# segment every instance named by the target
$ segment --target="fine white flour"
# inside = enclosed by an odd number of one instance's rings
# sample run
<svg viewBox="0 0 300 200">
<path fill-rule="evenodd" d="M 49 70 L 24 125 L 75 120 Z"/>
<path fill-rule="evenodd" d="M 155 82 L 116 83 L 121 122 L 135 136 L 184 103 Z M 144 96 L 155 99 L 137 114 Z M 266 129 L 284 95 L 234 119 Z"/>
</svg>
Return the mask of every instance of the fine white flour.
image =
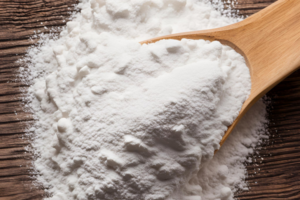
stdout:
<svg viewBox="0 0 300 200">
<path fill-rule="evenodd" d="M 233 193 L 240 189 L 247 189 L 247 185 L 243 180 L 246 176 L 244 163 L 248 154 L 252 152 L 257 143 L 265 136 L 257 131 L 264 123 L 264 105 L 260 102 L 247 114 L 218 153 L 214 156 L 214 151 L 220 148 L 219 143 L 227 128 L 236 118 L 243 103 L 249 94 L 251 86 L 249 71 L 243 57 L 230 48 L 219 43 L 200 40 L 164 40 L 148 45 L 140 45 L 139 41 L 162 35 L 224 26 L 239 21 L 239 19 L 223 16 L 206 0 L 87 0 L 80 3 L 81 12 L 74 15 L 73 19 L 61 33 L 59 39 L 54 40 L 44 37 L 40 46 L 31 48 L 25 61 L 29 68 L 21 70 L 22 77 L 33 82 L 29 90 L 30 107 L 37 122 L 28 130 L 34 135 L 33 148 L 37 157 L 34 163 L 36 169 L 39 173 L 38 181 L 48 188 L 52 200 L 91 199 L 114 200 L 186 200 L 233 199 Z"/>
</svg>

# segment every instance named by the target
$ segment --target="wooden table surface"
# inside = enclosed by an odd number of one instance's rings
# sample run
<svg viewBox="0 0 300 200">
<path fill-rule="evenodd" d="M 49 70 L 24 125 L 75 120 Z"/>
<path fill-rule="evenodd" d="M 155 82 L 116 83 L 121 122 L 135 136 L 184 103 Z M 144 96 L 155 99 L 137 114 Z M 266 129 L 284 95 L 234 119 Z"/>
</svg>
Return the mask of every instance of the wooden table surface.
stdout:
<svg viewBox="0 0 300 200">
<path fill-rule="evenodd" d="M 79 3 L 75 0 L 0 0 L 0 200 L 6 200 L 41 199 L 44 194 L 42 188 L 31 184 L 35 177 L 31 168 L 32 155 L 26 149 L 30 139 L 24 135 L 24 128 L 33 121 L 29 113 L 23 112 L 21 99 L 24 94 L 20 89 L 26 89 L 27 85 L 16 79 L 17 70 L 20 66 L 14 62 L 24 55 L 28 47 L 37 41 L 28 39 L 36 32 L 48 33 L 51 27 L 60 27 L 65 25 L 67 19 L 74 10 L 74 4 Z M 251 199 L 300 199 L 300 93 L 300 71 L 297 71 L 277 86 L 267 94 L 268 108 L 268 117 L 271 122 L 265 126 L 270 135 L 270 140 L 252 155 L 254 162 L 247 164 L 250 191 L 242 191 L 235 196 L 240 200 Z M 239 15 L 250 15 L 264 8 L 276 0 L 230 0 L 235 2 L 235 7 L 240 10 Z M 258 154 L 264 158 L 259 157 Z"/>
</svg>

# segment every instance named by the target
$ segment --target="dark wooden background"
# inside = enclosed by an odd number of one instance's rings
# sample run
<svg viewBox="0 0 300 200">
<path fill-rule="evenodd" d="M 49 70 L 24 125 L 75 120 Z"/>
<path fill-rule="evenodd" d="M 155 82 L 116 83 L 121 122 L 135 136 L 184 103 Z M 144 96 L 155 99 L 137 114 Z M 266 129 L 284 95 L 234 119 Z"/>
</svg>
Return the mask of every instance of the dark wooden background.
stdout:
<svg viewBox="0 0 300 200">
<path fill-rule="evenodd" d="M 29 139 L 24 136 L 24 128 L 32 119 L 29 113 L 23 112 L 21 99 L 23 94 L 19 89 L 26 89 L 27 86 L 16 79 L 16 72 L 19 66 L 14 62 L 24 55 L 28 46 L 34 44 L 37 40 L 27 40 L 36 32 L 49 32 L 50 28 L 64 26 L 78 0 L 0 0 L 0 200 L 10 200 L 41 199 L 44 194 L 42 188 L 31 184 L 34 179 L 31 162 L 32 156 L 25 148 L 29 143 Z M 262 145 L 261 149 L 251 156 L 255 161 L 247 166 L 250 191 L 242 191 L 235 196 L 239 199 L 271 199 L 300 199 L 300 84 L 300 71 L 297 71 L 277 86 L 267 94 L 270 103 L 268 107 L 268 116 L 270 123 L 266 125 L 271 137 L 268 143 Z M 235 7 L 240 10 L 239 15 L 250 15 L 264 8 L 276 0 L 235 0 Z"/>
</svg>

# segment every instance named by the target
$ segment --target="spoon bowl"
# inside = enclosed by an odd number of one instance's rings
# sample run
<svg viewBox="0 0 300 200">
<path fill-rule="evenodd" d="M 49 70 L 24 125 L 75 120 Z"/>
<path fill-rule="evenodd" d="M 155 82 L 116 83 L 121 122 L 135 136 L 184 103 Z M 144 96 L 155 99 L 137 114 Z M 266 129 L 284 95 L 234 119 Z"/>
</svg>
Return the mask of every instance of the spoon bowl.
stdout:
<svg viewBox="0 0 300 200">
<path fill-rule="evenodd" d="M 188 32 L 169 35 L 155 38 L 141 42 L 141 44 L 151 43 L 165 39 L 173 39 L 180 40 L 184 38 L 189 39 L 201 39 L 213 41 L 217 40 L 223 44 L 228 45 L 244 56 L 250 70 L 252 87 L 250 94 L 242 107 L 238 116 L 233 123 L 229 126 L 220 143 L 222 145 L 238 122 L 251 106 L 268 91 L 280 82 L 294 71 L 300 67 L 300 53 L 296 50 L 300 50 L 300 0 L 279 0 L 261 11 L 242 21 L 228 26 L 209 30 Z"/>
</svg>

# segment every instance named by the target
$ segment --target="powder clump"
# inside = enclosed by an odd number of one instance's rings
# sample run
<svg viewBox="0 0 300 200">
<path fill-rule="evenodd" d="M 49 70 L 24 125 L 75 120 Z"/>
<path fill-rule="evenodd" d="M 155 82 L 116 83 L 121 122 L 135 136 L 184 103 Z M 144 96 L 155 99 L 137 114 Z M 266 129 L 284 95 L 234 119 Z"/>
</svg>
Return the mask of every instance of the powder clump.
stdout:
<svg viewBox="0 0 300 200">
<path fill-rule="evenodd" d="M 187 0 L 165 1 L 147 0 L 140 1 L 92 0 L 79 3 L 81 10 L 60 34 L 60 38 L 56 40 L 44 40 L 44 44 L 28 51 L 27 61 L 29 66 L 29 73 L 24 75 L 28 80 L 32 79 L 33 83 L 29 90 L 32 109 L 37 120 L 36 124 L 31 128 L 35 136 L 33 146 L 38 157 L 34 164 L 41 175 L 38 179 L 51 193 L 51 199 L 83 199 L 161 200 L 166 199 L 173 200 L 232 199 L 235 184 L 216 184 L 213 188 L 221 187 L 219 191 L 212 189 L 201 179 L 203 171 L 209 170 L 208 165 L 214 166 L 213 152 L 220 147 L 219 143 L 227 128 L 236 118 L 243 103 L 249 94 L 251 86 L 249 71 L 243 57 L 230 48 L 219 43 L 200 40 L 164 40 L 148 45 L 140 45 L 139 41 L 165 34 L 224 26 L 239 20 L 223 16 L 206 1 Z M 219 167 L 217 175 L 220 180 L 226 180 L 230 173 L 227 162 Z M 262 117 L 257 115 L 257 124 L 254 129 L 261 125 Z M 215 174 L 203 180 L 214 179 Z M 260 138 L 255 136 L 251 143 Z M 246 146 L 245 155 L 250 151 Z M 236 183 L 242 177 L 237 176 Z"/>
</svg>

